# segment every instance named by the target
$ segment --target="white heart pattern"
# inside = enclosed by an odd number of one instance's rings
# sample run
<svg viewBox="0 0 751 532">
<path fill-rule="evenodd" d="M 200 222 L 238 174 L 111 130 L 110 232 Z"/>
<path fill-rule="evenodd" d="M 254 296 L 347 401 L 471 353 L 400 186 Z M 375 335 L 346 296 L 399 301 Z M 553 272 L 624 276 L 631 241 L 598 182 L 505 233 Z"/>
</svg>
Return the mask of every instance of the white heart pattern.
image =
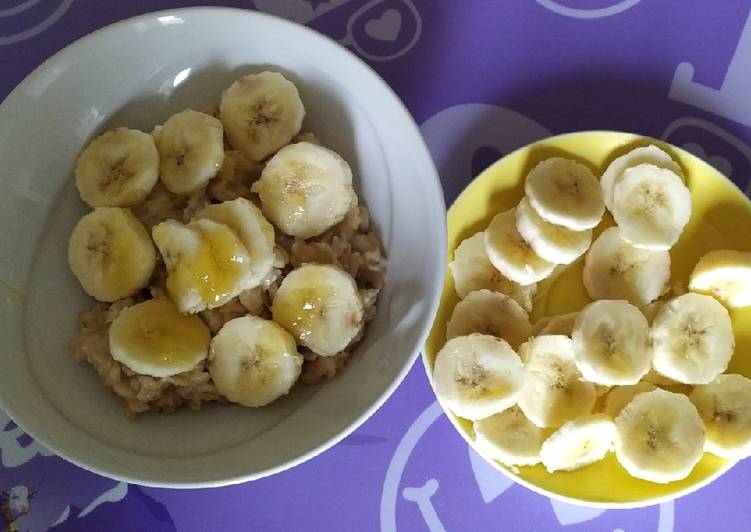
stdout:
<svg viewBox="0 0 751 532">
<path fill-rule="evenodd" d="M 376 40 L 395 42 L 398 37 L 402 23 L 402 16 L 398 10 L 392 8 L 383 12 L 380 18 L 369 20 L 365 25 L 365 33 Z"/>
</svg>

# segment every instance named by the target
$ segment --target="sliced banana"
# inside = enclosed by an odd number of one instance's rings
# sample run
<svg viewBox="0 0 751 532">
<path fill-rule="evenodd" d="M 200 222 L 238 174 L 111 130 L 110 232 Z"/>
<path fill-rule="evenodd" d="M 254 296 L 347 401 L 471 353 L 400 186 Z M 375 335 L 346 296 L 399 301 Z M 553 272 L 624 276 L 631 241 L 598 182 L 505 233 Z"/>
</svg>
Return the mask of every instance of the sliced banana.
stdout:
<svg viewBox="0 0 751 532">
<path fill-rule="evenodd" d="M 106 132 L 92 141 L 84 150 L 78 158 L 75 169 L 75 182 L 82 199 L 92 207 L 128 207 L 143 202 L 157 182 L 159 173 L 159 155 L 151 135 L 143 132 L 121 127 Z"/>
<path fill-rule="evenodd" d="M 308 238 L 319 235 L 341 221 L 358 200 L 352 185 L 352 173 L 348 163 L 333 151 L 313 143 L 301 142 L 283 147 L 266 165 L 259 180 L 253 183 L 251 190 L 259 195 L 263 212 L 283 233 L 302 238 Z"/>
<path fill-rule="evenodd" d="M 668 250 L 677 242 L 684 228 L 690 219 L 692 207 L 690 191 L 676 173 L 650 164 L 642 164 L 625 171 L 615 186 L 613 194 L 613 216 L 621 231 L 622 238 L 636 247 L 652 250 Z"/>
<path fill-rule="evenodd" d="M 212 116 L 189 109 L 171 116 L 163 125 L 152 133 L 159 153 L 161 181 L 170 192 L 181 195 L 191 194 L 205 187 L 211 179 L 215 177 L 224 159 L 223 129 L 220 121 Z"/>
<path fill-rule="evenodd" d="M 682 172 L 679 166 L 671 157 L 668 153 L 653 145 L 635 148 L 629 152 L 615 159 L 607 168 L 600 179 L 600 183 L 603 190 L 604 200 L 606 206 L 609 210 L 613 211 L 613 190 L 625 171 L 630 168 L 646 163 L 665 169 L 669 170 L 682 177 Z"/>
<path fill-rule="evenodd" d="M 129 307 L 120 312 L 113 322 L 109 330 L 109 344 L 112 357 L 136 373 L 156 377 L 167 377 L 191 370 L 207 357 L 211 338 L 209 329 L 198 316 L 190 316 L 181 314 L 173 303 L 166 298 L 148 300 Z"/>
<path fill-rule="evenodd" d="M 247 251 L 250 258 L 249 265 L 250 272 L 246 277 L 243 284 L 248 289 L 259 285 L 273 267 L 275 242 L 273 226 L 266 220 L 259 208 L 250 201 L 244 198 L 237 198 L 230 201 L 209 205 L 196 215 L 198 219 L 206 218 L 225 225 L 231 229 L 240 239 Z"/>
<path fill-rule="evenodd" d="M 548 472 L 575 470 L 600 460 L 612 449 L 615 437 L 615 426 L 611 418 L 603 414 L 595 414 L 581 417 L 566 423 L 543 442 L 540 452 L 540 458 Z"/>
<path fill-rule="evenodd" d="M 705 435 L 704 426 L 696 408 L 686 396 L 658 389 L 653 391 L 639 394 L 624 407 L 615 419 L 616 432 L 615 449 L 617 459 L 632 476 L 653 482 L 666 483 L 682 479 L 688 476 L 703 454 Z"/>
<path fill-rule="evenodd" d="M 306 113 L 298 91 L 294 84 L 277 72 L 262 72 L 257 74 L 246 75 L 235 82 L 223 92 L 219 109 L 219 116 L 232 147 L 241 151 L 252 161 L 261 161 L 289 143 L 300 130 Z"/>
<path fill-rule="evenodd" d="M 493 336 L 475 333 L 450 339 L 437 354 L 433 370 L 433 382 L 436 394 L 443 403 L 456 415 L 469 420 L 480 420 L 505 410 L 513 405 L 522 385 L 524 371 L 519 357 L 506 341 Z"/>
<path fill-rule="evenodd" d="M 449 265 L 454 281 L 454 288 L 461 299 L 474 290 L 487 289 L 508 295 L 518 302 L 525 311 L 530 312 L 533 304 L 532 300 L 537 290 L 537 283 L 522 285 L 507 278 L 491 263 L 486 252 L 484 232 L 479 232 L 461 242 L 454 252 L 454 259 Z"/>
<path fill-rule="evenodd" d="M 751 305 L 751 252 L 743 252 L 725 249 L 708 252 L 697 263 L 690 277 L 689 287 L 691 291 L 703 293 L 714 296 L 731 309 Z"/>
<path fill-rule="evenodd" d="M 522 239 L 526 241 L 538 256 L 545 260 L 557 264 L 569 264 L 586 252 L 592 241 L 592 230 L 574 231 L 563 226 L 553 224 L 546 221 L 533 209 L 528 198 L 524 197 L 516 208 L 516 227 Z"/>
<path fill-rule="evenodd" d="M 272 321 L 249 315 L 229 320 L 211 341 L 210 360 L 208 367 L 212 378 L 219 392 L 231 401 L 249 407 L 263 406 L 287 394 L 300 375 L 303 361 L 303 357 L 297 350 L 295 339 L 281 327 Z"/>
<path fill-rule="evenodd" d="M 605 397 L 604 413 L 614 419 L 628 403 L 636 396 L 641 393 L 650 392 L 657 389 L 655 385 L 649 382 L 642 382 L 632 385 L 617 386 L 611 389 Z"/>
<path fill-rule="evenodd" d="M 739 374 L 722 374 L 710 383 L 696 386 L 691 393 L 689 398 L 696 407 L 705 425 L 706 431 L 705 447 L 707 451 L 721 457 L 733 460 L 743 459 L 751 455 L 751 380 Z"/>
<path fill-rule="evenodd" d="M 584 381 L 581 374 L 575 365 L 573 340 L 562 335 L 546 335 L 534 337 L 520 347 L 520 358 L 525 361 L 523 385 L 516 402 L 527 417 L 538 427 L 558 427 L 568 421 L 591 413 L 596 397 L 595 388 L 592 383 Z"/>
<path fill-rule="evenodd" d="M 195 313 L 208 308 L 213 308 L 223 305 L 249 287 L 248 279 L 252 278 L 250 266 L 251 258 L 238 236 L 227 226 L 208 219 L 198 219 L 186 225 L 174 220 L 168 220 L 157 225 L 152 230 L 152 236 L 163 257 L 168 273 L 166 286 L 170 297 L 182 313 Z"/>
<path fill-rule="evenodd" d="M 585 256 L 583 275 L 583 282 L 589 296 L 594 300 L 602 299 L 625 300 L 636 306 L 643 306 L 655 300 L 665 291 L 670 279 L 670 254 L 666 251 L 652 251 L 635 247 L 621 238 L 621 230 L 615 226 L 605 230 L 594 242 Z"/>
<path fill-rule="evenodd" d="M 491 458 L 509 466 L 531 466 L 540 462 L 540 450 L 543 442 L 544 432 L 525 417 L 522 411 L 515 405 L 499 413 L 473 423 L 476 445 L 482 452 Z"/>
<path fill-rule="evenodd" d="M 307 264 L 289 273 L 283 280 L 274 298 L 272 306 L 273 319 L 292 334 L 298 342 L 321 356 L 332 356 L 344 350 L 359 335 L 364 324 L 364 312 L 363 303 L 354 280 L 348 273 L 336 267 L 328 265 Z"/>
<path fill-rule="evenodd" d="M 521 236 L 516 227 L 516 221 L 515 208 L 495 216 L 484 233 L 486 253 L 491 263 L 506 277 L 517 283 L 524 285 L 535 283 L 549 276 L 555 268 L 555 264 L 541 258 Z"/>
<path fill-rule="evenodd" d="M 69 241 L 68 258 L 71 269 L 85 291 L 99 301 L 110 302 L 133 295 L 147 285 L 155 267 L 156 255 L 153 245 L 146 230 L 139 220 L 127 209 L 115 207 L 100 207 L 81 218 L 74 228 Z"/>
<path fill-rule="evenodd" d="M 604 213 L 603 193 L 599 181 L 586 166 L 569 159 L 558 157 L 552 157 L 537 164 L 529 173 L 525 182 L 525 192 L 533 209 L 546 221 L 576 231 L 585 231 L 598 225 Z"/>
<path fill-rule="evenodd" d="M 574 312 L 552 317 L 541 329 L 538 334 L 541 335 L 560 335 L 571 336 L 577 318 L 580 312 Z"/>
<path fill-rule="evenodd" d="M 654 320 L 651 333 L 653 348 L 653 367 L 659 373 L 678 382 L 688 384 L 706 384 L 726 370 L 735 346 L 735 341 L 730 317 L 727 309 L 710 296 L 689 293 L 670 300 L 664 305 Z"/>
<path fill-rule="evenodd" d="M 649 344 L 649 324 L 639 309 L 623 300 L 600 300 L 589 304 L 578 315 L 572 334 L 574 344 L 576 365 L 584 378 L 594 383 L 606 385 L 617 385 L 636 384 L 651 368 L 651 352 Z"/>
<path fill-rule="evenodd" d="M 527 314 L 515 300 L 501 293 L 484 289 L 471 292 L 456 305 L 447 326 L 446 338 L 448 339 L 473 333 L 489 334 L 505 340 L 515 349 L 530 337 L 532 328 Z"/>
</svg>

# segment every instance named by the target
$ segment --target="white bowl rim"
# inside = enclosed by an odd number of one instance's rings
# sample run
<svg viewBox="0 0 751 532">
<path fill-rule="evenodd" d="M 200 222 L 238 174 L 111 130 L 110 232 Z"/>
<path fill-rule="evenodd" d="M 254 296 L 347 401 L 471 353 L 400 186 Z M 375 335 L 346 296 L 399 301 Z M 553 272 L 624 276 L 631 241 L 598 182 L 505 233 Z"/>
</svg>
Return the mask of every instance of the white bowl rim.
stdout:
<svg viewBox="0 0 751 532">
<path fill-rule="evenodd" d="M 187 17 L 200 15 L 204 13 L 257 17 L 306 34 L 311 38 L 327 41 L 353 60 L 353 65 L 367 72 L 375 83 L 392 96 L 395 104 L 404 114 L 412 128 L 418 142 L 416 156 L 421 156 L 433 175 L 435 186 L 429 192 L 435 205 L 442 205 L 444 215 L 437 218 L 441 224 L 435 234 L 441 239 L 437 248 L 443 250 L 442 263 L 432 284 L 436 287 L 426 308 L 426 315 L 433 317 L 423 325 L 423 330 L 409 350 L 409 354 L 389 386 L 377 397 L 375 401 L 340 432 L 325 442 L 279 465 L 266 468 L 250 474 L 240 474 L 222 479 L 206 481 L 155 481 L 136 478 L 126 474 L 114 473 L 89 464 L 83 459 L 85 452 L 59 452 L 42 431 L 35 427 L 27 429 L 33 423 L 16 422 L 27 434 L 65 460 L 94 473 L 120 481 L 151 487 L 182 489 L 208 488 L 227 486 L 268 477 L 295 467 L 313 458 L 336 445 L 356 430 L 380 408 L 402 382 L 421 352 L 431 330 L 432 322 L 440 303 L 445 272 L 445 257 L 447 246 L 446 215 L 445 200 L 441 181 L 430 153 L 418 126 L 407 107 L 395 92 L 372 67 L 354 53 L 326 35 L 318 32 L 305 25 L 276 16 L 249 9 L 215 6 L 197 6 L 153 11 L 111 23 L 79 38 L 59 50 L 40 64 L 17 85 L 0 104 L 0 110 L 13 101 L 15 95 L 26 90 L 36 82 L 53 63 L 76 53 L 97 37 L 114 29 L 167 16 Z M 0 389 L 0 407 L 15 421 L 21 418 L 4 399 Z"/>
</svg>

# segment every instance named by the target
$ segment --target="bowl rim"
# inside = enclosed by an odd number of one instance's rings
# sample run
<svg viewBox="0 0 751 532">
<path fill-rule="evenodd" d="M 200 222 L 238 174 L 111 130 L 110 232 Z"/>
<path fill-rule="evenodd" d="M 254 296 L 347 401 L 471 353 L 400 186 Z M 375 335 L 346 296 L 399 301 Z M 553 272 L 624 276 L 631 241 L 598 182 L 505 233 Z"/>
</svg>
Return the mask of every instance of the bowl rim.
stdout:
<svg viewBox="0 0 751 532">
<path fill-rule="evenodd" d="M 79 51 L 108 32 L 142 22 L 149 22 L 165 16 L 174 16 L 182 18 L 215 15 L 250 17 L 273 24 L 334 46 L 350 60 L 352 67 L 358 69 L 371 79 L 373 84 L 386 93 L 393 100 L 395 108 L 402 114 L 416 141 L 415 148 L 416 156 L 422 158 L 426 173 L 432 175 L 433 186 L 424 192 L 430 196 L 430 202 L 443 210 L 440 216 L 435 216 L 438 225 L 435 237 L 439 239 L 436 249 L 440 250 L 442 264 L 436 271 L 436 279 L 432 279 L 433 291 L 426 303 L 425 312 L 426 318 L 421 331 L 407 348 L 408 354 L 391 382 L 370 405 L 359 414 L 342 430 L 324 442 L 285 462 L 250 473 L 240 473 L 227 478 L 196 481 L 143 479 L 123 473 L 107 471 L 108 468 L 87 464 L 85 449 L 77 452 L 60 451 L 39 427 L 28 428 L 22 420 L 16 424 L 30 436 L 49 449 L 57 456 L 86 470 L 109 478 L 142 486 L 181 489 L 209 488 L 227 486 L 268 477 L 297 466 L 315 457 L 336 445 L 356 430 L 378 410 L 394 392 L 412 368 L 430 333 L 432 322 L 440 304 L 445 273 L 445 259 L 447 247 L 447 224 L 445 200 L 441 180 L 427 145 L 413 116 L 396 93 L 371 66 L 356 54 L 330 37 L 303 24 L 256 10 L 221 6 L 196 6 L 152 11 L 117 21 L 97 29 L 73 41 L 56 52 L 36 67 L 0 103 L 0 112 L 10 107 L 18 94 L 28 90 L 52 65 L 63 59 L 76 56 Z M 0 408 L 14 421 L 30 417 L 16 411 L 0 390 Z"/>
<path fill-rule="evenodd" d="M 673 501 L 700 490 L 729 471 L 738 461 L 727 460 L 724 466 L 700 481 L 670 494 L 627 502 L 612 502 L 596 501 L 571 497 L 548 490 L 530 482 L 506 469 L 480 449 L 458 422 L 457 418 L 437 395 L 432 374 L 432 369 L 424 345 L 421 357 L 429 383 L 438 403 L 454 428 L 472 449 L 488 464 L 514 482 L 538 494 L 563 503 L 579 506 L 608 510 L 643 508 Z M 554 140 L 594 134 L 609 134 L 626 135 L 668 146 L 677 152 L 699 158 L 708 165 L 706 161 L 667 141 L 633 132 L 599 129 L 568 132 L 549 136 L 520 147 L 497 159 L 478 174 L 464 187 L 447 211 L 447 221 L 452 211 L 471 187 L 477 183 L 487 171 L 505 159 L 516 155 L 520 152 L 533 146 Z M 751 201 L 741 189 L 731 180 L 722 175 L 746 200 Z M 447 263 L 454 250 L 447 250 Z"/>
</svg>

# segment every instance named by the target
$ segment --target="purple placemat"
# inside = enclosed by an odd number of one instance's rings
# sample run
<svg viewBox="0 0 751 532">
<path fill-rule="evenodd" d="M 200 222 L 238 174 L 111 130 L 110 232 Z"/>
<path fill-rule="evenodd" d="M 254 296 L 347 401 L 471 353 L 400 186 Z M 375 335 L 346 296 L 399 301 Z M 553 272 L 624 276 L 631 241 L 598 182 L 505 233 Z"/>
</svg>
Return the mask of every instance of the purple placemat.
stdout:
<svg viewBox="0 0 751 532">
<path fill-rule="evenodd" d="M 369 62 L 397 91 L 421 125 L 442 176 L 447 204 L 484 166 L 519 146 L 554 133 L 597 128 L 627 130 L 660 137 L 704 157 L 749 193 L 751 172 L 751 0 L 470 0 L 270 0 L 211 2 L 184 0 L 1 0 L 0 5 L 0 97 L 5 97 L 13 87 L 50 55 L 76 39 L 106 24 L 148 11 L 209 3 L 262 10 L 304 23 L 336 39 Z M 751 513 L 746 494 L 751 462 L 742 462 L 709 487 L 678 501 L 638 510 L 601 511 L 557 503 L 511 483 L 472 453 L 441 413 L 419 362 L 391 399 L 365 425 L 333 449 L 299 467 L 267 479 L 223 489 L 179 491 L 130 486 L 88 473 L 58 458 L 29 438 L 0 411 L 0 490 L 10 490 L 14 504 L 0 512 L 0 531 L 7 520 L 14 520 L 18 530 L 386 530 L 537 530 L 596 531 L 748 530 Z"/>
</svg>

